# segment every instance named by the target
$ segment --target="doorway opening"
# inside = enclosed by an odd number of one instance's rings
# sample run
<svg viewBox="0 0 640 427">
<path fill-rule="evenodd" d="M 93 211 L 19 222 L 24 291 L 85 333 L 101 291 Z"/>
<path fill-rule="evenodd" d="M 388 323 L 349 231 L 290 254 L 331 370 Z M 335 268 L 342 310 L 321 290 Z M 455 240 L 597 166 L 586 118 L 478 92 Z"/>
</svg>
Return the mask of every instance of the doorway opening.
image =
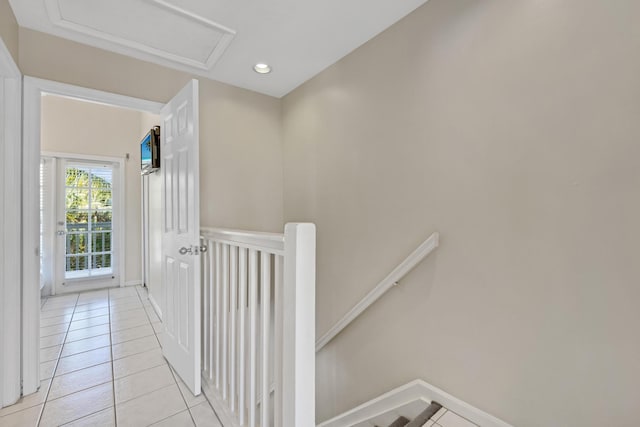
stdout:
<svg viewBox="0 0 640 427">
<path fill-rule="evenodd" d="M 44 152 L 40 164 L 40 255 L 41 287 L 44 295 L 50 295 L 116 286 L 120 284 L 122 257 L 126 255 L 121 227 L 125 207 L 123 203 L 124 161 L 120 159 L 73 157 Z M 139 206 L 129 206 L 130 209 L 139 210 Z"/>
<path fill-rule="evenodd" d="M 40 285 L 42 297 L 111 287 L 143 284 L 142 235 L 142 190 L 140 142 L 150 126 L 159 125 L 159 116 L 134 109 L 43 93 L 40 98 L 41 109 L 40 196 L 40 252 L 41 270 Z"/>
<path fill-rule="evenodd" d="M 24 94 L 22 180 L 23 243 L 22 254 L 23 301 L 21 334 L 23 343 L 21 347 L 23 395 L 35 393 L 41 385 L 40 370 L 40 300 L 43 295 L 61 294 L 108 287 L 113 288 L 141 284 L 141 185 L 139 148 L 140 138 L 149 131 L 145 127 L 159 124 L 159 113 L 165 104 L 24 76 Z M 57 189 L 57 195 L 48 197 L 50 214 L 46 215 L 39 202 L 47 200 L 46 192 L 41 192 L 41 181 Z M 54 165 L 55 172 L 45 171 Z M 58 289 L 56 280 L 63 285 Z"/>
</svg>

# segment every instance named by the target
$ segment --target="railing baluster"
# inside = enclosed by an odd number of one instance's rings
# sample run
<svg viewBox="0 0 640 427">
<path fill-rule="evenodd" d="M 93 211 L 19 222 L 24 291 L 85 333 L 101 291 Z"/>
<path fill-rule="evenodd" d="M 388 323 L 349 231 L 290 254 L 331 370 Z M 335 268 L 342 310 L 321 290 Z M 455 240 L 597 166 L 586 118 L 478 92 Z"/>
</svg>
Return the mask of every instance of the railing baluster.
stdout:
<svg viewBox="0 0 640 427">
<path fill-rule="evenodd" d="M 229 245 L 224 244 L 222 250 L 222 274 L 223 280 L 222 309 L 222 396 L 226 401 L 228 394 L 228 335 L 229 297 Z"/>
<path fill-rule="evenodd" d="M 207 286 L 209 289 L 209 307 L 207 320 L 209 324 L 210 335 L 208 338 L 208 346 L 209 356 L 208 360 L 209 372 L 209 380 L 212 381 L 214 377 L 213 370 L 214 372 L 214 339 L 213 335 L 214 327 L 214 309 L 215 297 L 214 280 L 215 268 L 214 259 L 215 245 L 213 241 L 209 239 L 208 244 L 209 274 L 207 278 Z"/>
<path fill-rule="evenodd" d="M 208 380 L 210 371 L 208 363 L 208 343 L 210 339 L 210 335 L 208 325 L 209 311 L 208 300 L 210 290 L 209 283 L 207 280 L 209 271 L 208 256 L 204 256 L 202 264 L 202 276 L 201 287 L 202 301 L 201 305 L 202 321 L 202 334 L 201 359 L 202 369 Z M 208 245 L 208 241 L 202 238 L 201 245 L 205 246 Z"/>
<path fill-rule="evenodd" d="M 202 228 L 203 244 L 209 248 L 202 261 L 202 324 L 202 367 L 205 384 L 212 388 L 204 388 L 213 405 L 219 405 L 230 425 L 257 427 L 314 425 L 314 323 L 315 229 L 312 224 L 287 224 L 285 234 L 240 232 L 232 230 Z"/>
<path fill-rule="evenodd" d="M 269 425 L 270 420 L 269 411 L 270 389 L 270 380 L 269 376 L 270 370 L 270 333 L 271 321 L 270 317 L 271 297 L 271 255 L 262 251 L 261 256 L 261 338 L 262 345 L 261 378 L 262 393 L 261 402 L 261 426 L 265 427 Z"/>
<path fill-rule="evenodd" d="M 282 408 L 282 390 L 281 386 L 282 380 L 282 331 L 283 317 L 282 313 L 283 309 L 283 262 L 284 260 L 282 256 L 276 255 L 274 263 L 275 272 L 274 301 L 275 321 L 274 330 L 274 377 L 273 381 L 275 386 L 274 395 L 274 426 L 278 427 L 282 426 L 282 418 L 281 414 Z"/>
<path fill-rule="evenodd" d="M 238 247 L 232 246 L 230 254 L 230 309 L 230 353 L 229 357 L 230 363 L 229 375 L 230 391 L 230 408 L 232 412 L 235 412 L 236 404 L 236 366 L 237 362 L 236 353 L 236 339 L 237 293 L 238 265 Z"/>
<path fill-rule="evenodd" d="M 216 252 L 215 257 L 216 261 L 215 276 L 215 280 L 216 316 L 215 353 L 215 383 L 216 389 L 220 390 L 221 364 L 221 309 L 222 311 L 221 302 L 221 286 L 222 288 L 221 279 L 222 281 L 221 266 L 222 262 L 221 257 L 221 244 L 216 242 Z"/>
<path fill-rule="evenodd" d="M 246 402 L 246 339 L 247 291 L 247 249 L 241 248 L 239 255 L 239 301 L 240 309 L 239 330 L 240 334 L 239 341 L 239 390 L 238 394 L 239 398 L 238 406 L 239 410 L 239 422 L 241 426 L 245 426 Z"/>
<path fill-rule="evenodd" d="M 250 427 L 256 427 L 256 391 L 257 374 L 256 370 L 257 336 L 257 302 L 258 268 L 258 260 L 257 251 L 253 249 L 249 251 L 249 396 L 248 400 L 249 424 Z"/>
</svg>

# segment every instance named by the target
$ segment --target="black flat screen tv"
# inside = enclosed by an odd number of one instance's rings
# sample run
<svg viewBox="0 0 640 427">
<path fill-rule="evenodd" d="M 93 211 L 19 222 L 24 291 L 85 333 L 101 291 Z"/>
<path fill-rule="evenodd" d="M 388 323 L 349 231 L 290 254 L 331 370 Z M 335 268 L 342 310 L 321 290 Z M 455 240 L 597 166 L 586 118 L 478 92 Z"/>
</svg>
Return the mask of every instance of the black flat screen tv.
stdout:
<svg viewBox="0 0 640 427">
<path fill-rule="evenodd" d="M 144 175 L 157 171 L 160 167 L 160 126 L 155 126 L 147 133 L 140 143 L 141 159 L 141 174 Z"/>
</svg>

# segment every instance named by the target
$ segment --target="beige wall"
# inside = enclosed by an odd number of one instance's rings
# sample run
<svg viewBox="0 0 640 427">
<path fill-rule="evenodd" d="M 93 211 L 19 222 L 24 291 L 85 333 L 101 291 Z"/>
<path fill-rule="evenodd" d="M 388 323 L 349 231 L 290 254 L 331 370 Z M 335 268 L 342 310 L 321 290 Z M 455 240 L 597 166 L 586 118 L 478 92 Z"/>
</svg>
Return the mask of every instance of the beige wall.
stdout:
<svg viewBox="0 0 640 427">
<path fill-rule="evenodd" d="M 139 144 L 142 115 L 140 112 L 53 96 L 43 96 L 42 101 L 42 117 L 41 146 L 43 151 L 104 156 L 124 158 L 128 152 L 131 158 L 125 161 L 125 224 L 125 281 L 140 283 L 141 277 L 141 199 L 140 154 Z"/>
<path fill-rule="evenodd" d="M 637 259 L 640 236 L 640 107 L 639 2 L 630 0 L 516 1 L 432 0 L 405 19 L 284 98 L 285 220 L 310 220 L 318 225 L 317 333 L 323 333 L 430 233 L 441 231 L 442 246 L 318 355 L 318 420 L 323 420 L 413 379 L 421 378 L 517 426 L 637 426 L 640 372 L 640 264 Z"/>
<path fill-rule="evenodd" d="M 281 230 L 283 213 L 281 124 L 280 101 L 270 97 L 209 80 L 200 79 L 200 137 L 201 223 L 205 225 L 274 231 Z M 20 28 L 20 67 L 25 75 L 63 82 L 165 103 L 193 77 L 184 73 L 30 30 Z"/>
<path fill-rule="evenodd" d="M 9 4 L 8 0 L 0 0 L 0 37 L 8 49 L 17 65 L 18 62 L 18 47 L 19 31 L 17 22 L 14 14 Z"/>
<path fill-rule="evenodd" d="M 161 248 L 162 242 L 162 224 L 161 185 L 162 181 L 161 174 L 158 170 L 158 172 L 145 175 L 143 178 L 147 189 L 147 194 L 142 196 L 146 199 L 148 210 L 147 217 L 142 220 L 147 222 L 148 246 L 149 244 L 147 260 L 149 264 L 147 272 L 146 285 L 150 296 L 161 311 L 164 303 L 163 297 L 162 276 L 162 252 Z M 160 120 L 159 116 L 143 112 L 140 133 L 141 139 L 154 126 L 160 126 Z"/>
</svg>

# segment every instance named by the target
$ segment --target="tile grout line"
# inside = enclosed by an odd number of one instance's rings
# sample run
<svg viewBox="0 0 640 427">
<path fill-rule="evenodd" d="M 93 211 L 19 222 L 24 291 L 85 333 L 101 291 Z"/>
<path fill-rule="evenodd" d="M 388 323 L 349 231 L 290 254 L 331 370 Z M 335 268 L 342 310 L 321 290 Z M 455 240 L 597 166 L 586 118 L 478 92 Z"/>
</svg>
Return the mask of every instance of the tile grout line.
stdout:
<svg viewBox="0 0 640 427">
<path fill-rule="evenodd" d="M 178 391 L 185 405 L 187 411 L 192 422 L 194 426 L 197 426 L 185 397 L 178 383 L 178 379 L 176 378 L 176 374 L 173 369 L 169 362 L 164 357 L 164 354 L 162 354 L 167 364 L 171 375 L 174 381 L 174 385 L 178 388 Z M 154 335 L 160 346 L 162 352 L 162 346 L 155 330 L 152 327 Z M 176 415 L 181 412 L 179 412 L 156 422 L 153 424 L 156 424 Z M 149 314 L 145 308 L 146 315 L 150 323 L 152 323 Z M 143 301 L 137 288 L 136 293 L 141 301 Z M 156 316 L 155 307 L 154 309 L 152 305 L 151 308 Z"/>
<path fill-rule="evenodd" d="M 190 408 L 187 402 L 183 392 L 178 383 L 178 378 L 176 378 L 176 374 L 171 366 L 169 364 L 169 369 L 172 376 L 184 403 L 187 409 L 186 409 L 192 421 L 194 426 L 198 426 L 197 425 L 194 418 Z M 158 421 L 159 422 L 163 420 Z"/>
<path fill-rule="evenodd" d="M 75 297 L 75 302 L 73 307 L 64 307 L 67 309 L 73 309 L 65 332 L 64 333 L 64 339 L 60 345 L 60 349 L 55 359 L 54 358 L 55 365 L 50 380 L 45 398 L 42 404 L 43 406 L 39 413 L 37 425 L 41 424 L 45 406 L 50 402 L 69 395 L 83 391 L 89 388 L 78 390 L 63 396 L 59 396 L 54 399 L 49 399 L 53 381 L 56 377 L 61 359 L 74 356 L 107 347 L 105 346 L 83 351 L 67 356 L 62 356 L 66 344 L 93 338 L 107 334 L 96 335 L 92 337 L 87 337 L 74 341 L 66 342 L 69 335 L 71 326 L 74 321 L 73 319 L 78 312 L 76 311 L 79 305 L 79 296 L 83 294 L 77 294 Z M 85 369 L 97 366 L 106 363 L 111 363 L 111 368 L 112 377 L 111 379 L 113 395 L 113 400 L 114 420 L 117 425 L 115 393 L 115 379 L 113 349 L 113 343 L 111 339 L 111 333 L 113 333 L 111 322 L 112 318 L 111 301 L 111 296 L 108 290 L 107 297 L 107 308 L 109 319 L 108 325 L 109 332 L 109 336 L 111 360 L 107 362 L 98 363 L 65 373 L 58 376 L 67 375 Z M 129 297 L 137 297 L 138 302 L 143 304 L 139 307 L 134 307 L 119 311 L 122 313 L 140 308 L 144 310 L 145 315 L 147 322 L 146 324 L 124 328 L 116 332 L 132 329 L 137 327 L 152 326 L 153 332 L 151 335 L 130 339 L 117 344 L 124 343 L 154 336 L 155 340 L 159 343 L 159 339 L 158 334 L 155 330 L 148 311 L 136 287 L 136 291 L 135 294 Z M 105 408 L 98 411 L 87 414 L 79 418 L 68 421 L 67 424 L 71 423 L 80 419 L 88 417 L 109 408 Z M 155 350 L 156 349 L 150 349 L 131 354 L 120 358 L 118 360 Z M 179 387 L 178 388 L 186 407 L 195 425 L 195 423 L 189 407 Z M 103 325 L 92 325 L 85 328 L 74 329 L 74 331 L 78 331 Z M 178 385 L 173 371 L 170 369 L 171 374 L 174 381 L 174 385 Z M 65 314 L 60 316 L 51 316 L 54 317 L 66 317 L 69 315 Z M 123 376 L 123 378 L 136 374 L 134 373 Z M 154 368 L 154 367 L 144 368 L 143 371 Z M 107 381 L 97 385 L 104 385 L 109 381 Z M 86 318 L 84 319 L 78 319 L 79 321 L 89 319 L 91 318 Z M 58 323 L 57 325 L 63 324 L 68 322 L 64 322 L 62 323 Z M 54 326 L 56 325 L 48 325 L 44 327 Z M 31 407 L 22 409 L 25 410 L 30 409 Z M 102 315 L 97 315 L 97 317 Z"/>
<path fill-rule="evenodd" d="M 111 357 L 112 379 L 112 394 L 114 422 L 114 426 L 117 427 L 118 423 L 117 414 L 116 400 L 115 383 L 114 360 L 113 349 L 113 344 L 111 338 L 111 334 L 112 330 L 111 325 L 111 292 L 110 288 L 107 292 L 108 307 L 109 325 L 109 333 L 110 351 Z"/>
<path fill-rule="evenodd" d="M 46 406 L 48 402 L 48 399 L 55 376 L 55 373 L 58 367 L 59 362 L 63 351 L 66 339 L 71 323 L 70 321 L 62 344 L 61 345 L 52 374 L 45 397 L 36 425 L 36 427 L 39 427 L 42 420 L 42 416 L 44 415 L 44 411 Z M 73 308 L 75 314 L 75 309 L 79 295 L 76 295 L 76 303 Z"/>
</svg>

